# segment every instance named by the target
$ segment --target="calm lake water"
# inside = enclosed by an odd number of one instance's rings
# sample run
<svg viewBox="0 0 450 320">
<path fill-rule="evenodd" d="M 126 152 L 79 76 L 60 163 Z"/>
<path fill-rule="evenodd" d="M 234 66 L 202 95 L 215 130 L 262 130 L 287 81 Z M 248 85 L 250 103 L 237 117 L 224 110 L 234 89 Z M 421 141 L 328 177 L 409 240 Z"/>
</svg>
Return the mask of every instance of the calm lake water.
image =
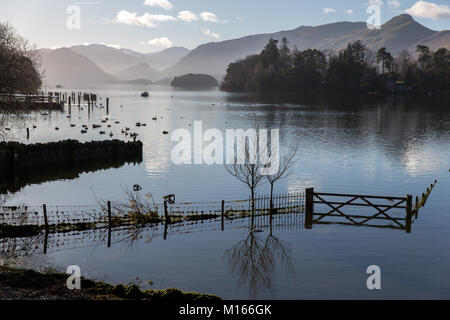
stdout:
<svg viewBox="0 0 450 320">
<path fill-rule="evenodd" d="M 224 129 L 249 128 L 255 116 L 262 127 L 269 129 L 280 128 L 281 149 L 295 139 L 299 144 L 298 158 L 291 175 L 275 185 L 278 193 L 303 191 L 308 186 L 320 192 L 353 193 L 396 196 L 419 195 L 437 178 L 438 183 L 414 224 L 410 234 L 397 230 L 331 225 L 316 225 L 310 230 L 304 229 L 299 221 L 303 217 L 293 217 L 270 234 L 267 229 L 249 236 L 246 221 L 235 221 L 220 232 L 220 225 L 217 221 L 200 223 L 171 234 L 164 241 L 159 229 L 143 230 L 135 242 L 120 241 L 107 249 L 103 242 L 104 233 L 71 234 L 51 239 L 52 243 L 59 241 L 46 255 L 36 252 L 24 257 L 4 260 L 35 268 L 50 267 L 63 271 L 69 265 L 79 265 L 86 276 L 113 283 L 137 283 L 146 288 L 163 288 L 174 287 L 187 291 L 214 293 L 224 298 L 323 299 L 391 299 L 450 298 L 450 102 L 445 100 L 394 98 L 385 99 L 329 98 L 311 100 L 294 97 L 262 97 L 216 91 L 179 91 L 164 87 L 151 87 L 150 98 L 141 98 L 139 88 L 127 87 L 86 90 L 110 98 L 109 122 L 115 139 L 125 139 L 120 130 L 126 127 L 137 133 L 144 144 L 143 163 L 79 174 L 76 179 L 52 181 L 27 185 L 15 193 L 2 195 L 3 205 L 87 205 L 96 204 L 98 199 L 118 200 L 124 197 L 123 190 L 139 183 L 145 193 L 151 192 L 156 200 L 167 194 L 175 194 L 177 202 L 247 199 L 249 191 L 226 172 L 222 165 L 174 165 L 171 160 L 171 149 L 176 143 L 161 132 L 184 128 L 192 132 L 194 121 L 202 121 L 204 130 L 211 128 Z M 106 113 L 106 109 L 82 110 L 72 106 L 70 119 L 67 111 L 28 115 L 28 123 L 12 129 L 9 139 L 26 142 L 25 127 L 35 123 L 37 128 L 31 130 L 29 143 L 76 139 L 85 141 L 111 138 L 91 129 L 93 124 L 100 124 Z M 382 290 L 369 291 L 366 286 L 368 265 L 380 265 L 382 273 Z M 248 257 L 248 242 L 257 247 L 270 243 L 267 256 L 257 263 Z M 80 134 L 82 123 L 90 127 L 88 134 Z M 266 194 L 269 187 L 264 184 L 257 193 Z M 27 240 L 41 244 L 42 236 Z M 136 128 L 136 122 L 144 122 L 148 126 Z M 118 232 L 113 236 L 117 240 L 125 235 Z"/>
</svg>

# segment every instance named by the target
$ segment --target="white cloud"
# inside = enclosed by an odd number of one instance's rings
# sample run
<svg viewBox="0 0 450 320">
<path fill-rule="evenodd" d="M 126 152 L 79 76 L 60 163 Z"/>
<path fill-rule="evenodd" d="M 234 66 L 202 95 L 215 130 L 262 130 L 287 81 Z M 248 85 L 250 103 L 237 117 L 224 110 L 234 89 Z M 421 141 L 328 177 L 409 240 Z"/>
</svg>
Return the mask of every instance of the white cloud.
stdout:
<svg viewBox="0 0 450 320">
<path fill-rule="evenodd" d="M 214 13 L 208 12 L 202 12 L 200 15 L 201 19 L 208 22 L 218 22 L 218 18 Z"/>
<path fill-rule="evenodd" d="M 216 33 L 215 33 L 208 29 L 204 29 L 203 31 L 203 35 L 204 34 L 208 36 L 212 37 L 216 39 L 219 39 L 220 37 L 220 35 Z"/>
<path fill-rule="evenodd" d="M 166 37 L 160 37 L 162 38 L 157 38 L 147 41 L 148 42 L 142 41 L 139 43 L 142 45 L 149 45 L 166 48 L 169 48 L 173 46 L 173 43 Z"/>
<path fill-rule="evenodd" d="M 186 22 L 198 21 L 199 20 L 197 15 L 194 13 L 188 10 L 183 10 L 185 11 L 180 11 L 178 14 L 178 19 L 179 19 Z"/>
<path fill-rule="evenodd" d="M 154 7 L 160 7 L 166 10 L 170 10 L 173 9 L 173 5 L 167 0 L 145 0 L 144 5 Z"/>
<path fill-rule="evenodd" d="M 401 4 L 399 0 L 388 0 L 387 3 L 389 7 L 395 8 L 399 8 Z"/>
<path fill-rule="evenodd" d="M 329 8 L 324 8 L 323 11 L 324 14 L 334 13 L 335 11 L 335 9 Z"/>
<path fill-rule="evenodd" d="M 153 27 L 157 27 L 161 22 L 176 21 L 176 18 L 169 15 L 155 15 L 147 13 L 143 14 L 142 16 L 138 16 L 136 12 L 129 12 L 125 10 L 120 10 L 117 14 L 114 22 L 129 25 L 142 26 Z"/>
<path fill-rule="evenodd" d="M 413 16 L 421 18 L 442 19 L 450 18 L 450 10 L 449 6 L 445 5 L 439 5 L 434 3 L 423 1 L 418 1 L 410 8 L 404 11 Z"/>
<path fill-rule="evenodd" d="M 351 9 L 349 9 L 344 12 L 351 16 L 352 14 L 353 16 L 354 11 Z"/>
</svg>

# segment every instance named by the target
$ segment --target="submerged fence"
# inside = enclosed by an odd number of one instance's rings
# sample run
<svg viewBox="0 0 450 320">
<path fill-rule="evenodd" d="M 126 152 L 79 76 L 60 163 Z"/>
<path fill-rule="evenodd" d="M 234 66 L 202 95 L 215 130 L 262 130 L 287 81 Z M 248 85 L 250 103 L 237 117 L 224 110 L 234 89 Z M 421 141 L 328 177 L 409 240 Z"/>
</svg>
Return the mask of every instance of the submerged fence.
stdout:
<svg viewBox="0 0 450 320">
<path fill-rule="evenodd" d="M 220 218 L 215 218 L 204 220 L 188 220 L 173 222 L 166 226 L 165 222 L 161 222 L 138 226 L 132 225 L 109 228 L 97 228 L 82 230 L 69 230 L 62 232 L 40 232 L 33 236 L 0 237 L 0 256 L 7 258 L 14 258 L 20 256 L 37 255 L 82 248 L 121 246 L 132 248 L 135 242 L 140 240 L 149 243 L 155 239 L 167 238 L 171 236 L 203 232 L 220 232 L 224 230 L 237 229 L 259 231 L 297 230 L 303 228 L 303 213 L 295 211 L 291 213 L 268 215 L 263 214 L 255 216 L 253 224 L 249 216 L 230 219 L 225 219 L 223 227 Z"/>
<path fill-rule="evenodd" d="M 414 205 L 411 194 L 404 197 L 327 193 L 319 193 L 310 188 L 303 192 L 270 195 L 258 195 L 253 199 L 204 202 L 192 202 L 172 203 L 168 200 L 158 204 L 141 202 L 140 196 L 128 198 L 128 203 L 114 203 L 106 201 L 98 205 L 88 206 L 0 206 L 0 238 L 11 237 L 33 236 L 44 230 L 46 234 L 95 229 L 108 229 L 107 237 L 108 247 L 112 242 L 112 230 L 122 226 L 131 226 L 162 225 L 164 239 L 170 233 L 170 229 L 182 223 L 221 219 L 214 227 L 223 230 L 229 221 L 248 218 L 251 228 L 273 226 L 273 218 L 281 219 L 288 214 L 305 214 L 304 227 L 310 229 L 315 224 L 332 224 L 397 229 L 411 233 L 411 225 L 418 216 L 418 210 L 424 206 L 437 181 L 435 181 L 420 198 L 416 197 Z"/>
<path fill-rule="evenodd" d="M 98 205 L 74 206 L 50 206 L 46 205 L 40 206 L 0 206 L 0 237 L 28 235 L 32 235 L 41 230 L 48 232 L 66 232 L 72 230 L 111 228 L 122 226 L 164 222 L 165 226 L 182 221 L 195 221 L 221 218 L 221 224 L 222 230 L 226 221 L 251 216 L 255 217 L 281 214 L 296 212 L 304 213 L 304 193 L 287 193 L 272 195 L 272 202 L 269 195 L 256 196 L 254 199 L 218 201 L 214 202 L 189 202 L 169 204 L 166 202 L 158 204 L 153 204 L 143 209 L 135 202 L 131 205 L 127 203 L 117 203 L 105 202 Z"/>
<path fill-rule="evenodd" d="M 197 232 L 209 232 L 235 228 L 248 228 L 251 232 L 264 230 L 309 229 L 315 224 L 331 224 L 396 229 L 411 233 L 411 225 L 418 216 L 419 209 L 424 206 L 437 182 L 436 180 L 421 197 L 417 197 L 414 205 L 411 194 L 404 197 L 324 193 L 316 192 L 311 188 L 303 192 L 272 195 L 272 201 L 269 195 L 256 196 L 255 199 L 214 201 L 210 202 L 159 203 L 151 205 L 151 212 L 136 215 L 131 209 L 141 209 L 136 203 L 130 207 L 106 202 L 98 205 L 86 206 L 0 206 L 0 254 L 8 256 L 36 254 L 93 246 L 132 245 L 136 241 L 145 237 L 146 242 L 158 237 Z M 150 219 L 138 219 L 141 215 Z"/>
</svg>

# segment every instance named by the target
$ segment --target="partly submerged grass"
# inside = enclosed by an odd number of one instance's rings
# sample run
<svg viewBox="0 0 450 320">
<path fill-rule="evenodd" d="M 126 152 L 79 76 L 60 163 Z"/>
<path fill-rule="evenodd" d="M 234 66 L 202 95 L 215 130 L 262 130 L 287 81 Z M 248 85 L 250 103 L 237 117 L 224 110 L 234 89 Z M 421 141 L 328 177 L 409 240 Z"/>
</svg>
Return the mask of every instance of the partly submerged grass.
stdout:
<svg viewBox="0 0 450 320">
<path fill-rule="evenodd" d="M 122 299 L 137 300 L 166 301 L 216 301 L 221 299 L 215 295 L 192 292 L 183 292 L 177 289 L 173 288 L 162 290 L 149 290 L 143 291 L 136 285 L 113 285 L 82 278 L 80 290 L 69 290 L 66 286 L 67 274 L 53 272 L 43 273 L 32 270 L 23 270 L 4 266 L 0 266 L 0 299 L 67 299 L 71 300 L 75 299 L 98 300 L 96 299 L 106 300 Z"/>
</svg>

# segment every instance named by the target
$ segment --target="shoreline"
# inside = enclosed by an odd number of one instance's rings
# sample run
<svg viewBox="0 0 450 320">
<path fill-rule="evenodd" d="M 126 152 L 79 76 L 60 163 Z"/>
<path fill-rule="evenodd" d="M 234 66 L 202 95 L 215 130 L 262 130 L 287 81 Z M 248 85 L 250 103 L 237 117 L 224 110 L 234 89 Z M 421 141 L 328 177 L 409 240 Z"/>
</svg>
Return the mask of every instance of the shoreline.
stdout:
<svg viewBox="0 0 450 320">
<path fill-rule="evenodd" d="M 55 272 L 38 272 L 33 270 L 21 269 L 5 266 L 0 266 L 0 300 L 136 300 L 159 301 L 219 301 L 221 298 L 212 294 L 205 294 L 194 292 L 186 292 L 173 288 L 155 290 L 151 289 L 143 291 L 136 284 L 126 285 L 112 285 L 107 283 L 81 278 L 81 289 L 77 290 L 69 290 L 66 286 L 66 282 L 69 275 L 67 274 Z"/>
</svg>

